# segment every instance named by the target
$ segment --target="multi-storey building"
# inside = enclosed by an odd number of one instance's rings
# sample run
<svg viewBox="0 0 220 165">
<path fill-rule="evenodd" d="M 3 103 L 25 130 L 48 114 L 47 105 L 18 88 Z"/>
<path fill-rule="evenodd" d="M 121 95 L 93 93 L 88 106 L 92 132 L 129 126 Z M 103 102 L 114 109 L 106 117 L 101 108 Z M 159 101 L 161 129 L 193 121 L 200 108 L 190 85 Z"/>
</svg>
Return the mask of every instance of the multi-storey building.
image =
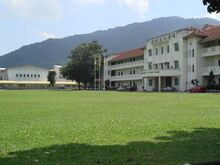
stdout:
<svg viewBox="0 0 220 165">
<path fill-rule="evenodd" d="M 142 73 L 144 89 L 150 91 L 160 91 L 164 88 L 169 87 L 174 87 L 180 91 L 184 91 L 192 87 L 191 81 L 194 79 L 198 80 L 200 85 L 207 85 L 208 81 L 208 76 L 211 71 L 213 71 L 215 76 L 216 82 L 220 84 L 220 26 L 215 26 L 207 25 L 201 29 L 189 28 L 181 29 L 167 34 L 156 37 L 148 41 L 146 45 L 144 60 L 144 72 Z"/>
<path fill-rule="evenodd" d="M 139 49 L 135 49 L 124 52 L 119 53 L 114 55 L 108 56 L 105 58 L 104 75 L 104 80 L 109 80 L 111 85 L 111 87 L 119 88 L 120 87 L 128 87 L 137 86 L 138 91 L 143 89 L 142 77 L 142 73 L 144 69 L 144 48 L 137 48 Z"/>
</svg>

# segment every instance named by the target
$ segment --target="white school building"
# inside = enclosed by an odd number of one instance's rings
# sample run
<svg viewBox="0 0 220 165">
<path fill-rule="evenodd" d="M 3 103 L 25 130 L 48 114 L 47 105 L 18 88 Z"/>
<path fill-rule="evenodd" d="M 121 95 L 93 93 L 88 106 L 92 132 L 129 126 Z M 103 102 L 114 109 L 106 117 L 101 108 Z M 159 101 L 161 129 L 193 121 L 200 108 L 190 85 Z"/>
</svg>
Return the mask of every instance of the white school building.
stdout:
<svg viewBox="0 0 220 165">
<path fill-rule="evenodd" d="M 137 86 L 138 90 L 142 90 L 143 85 L 142 82 L 142 73 L 144 69 L 144 48 L 137 48 L 139 49 L 128 50 L 130 51 L 120 52 L 120 53 L 105 57 L 104 70 L 104 81 L 109 80 L 111 85 L 111 87 L 117 88 L 124 87 L 128 87 Z"/>
<path fill-rule="evenodd" d="M 14 67 L 8 68 L 0 68 L 0 86 L 1 88 L 12 89 L 25 89 L 30 88 L 28 89 L 39 88 L 48 88 L 49 84 L 47 80 L 49 69 L 36 66 L 30 65 L 23 65 L 21 66 Z M 62 77 L 62 75 L 60 72 L 61 66 L 57 65 L 54 65 L 52 69 L 50 69 L 56 72 L 56 79 L 55 77 L 57 87 L 63 87 L 67 86 L 72 87 L 76 85 L 76 83 L 71 81 L 68 81 Z"/>
<path fill-rule="evenodd" d="M 138 90 L 142 90 L 142 88 L 147 91 L 160 91 L 164 88 L 169 87 L 173 87 L 180 91 L 186 91 L 192 87 L 191 80 L 195 79 L 199 80 L 199 85 L 207 86 L 208 82 L 208 75 L 212 70 L 214 73 L 216 82 L 220 84 L 220 26 L 207 25 L 200 29 L 191 27 L 182 29 L 166 34 L 150 39 L 146 44 L 144 51 L 144 58 L 140 56 L 139 60 L 132 61 L 132 52 L 129 57 L 129 51 L 123 53 L 128 55 L 129 59 L 120 59 L 121 53 L 115 56 L 107 62 L 105 62 L 106 68 L 108 68 L 108 75 L 104 75 L 111 81 L 111 86 L 118 86 L 135 82 L 138 86 Z M 132 74 L 133 68 L 135 68 L 134 74 Z M 111 77 L 108 77 L 110 73 Z"/>
</svg>

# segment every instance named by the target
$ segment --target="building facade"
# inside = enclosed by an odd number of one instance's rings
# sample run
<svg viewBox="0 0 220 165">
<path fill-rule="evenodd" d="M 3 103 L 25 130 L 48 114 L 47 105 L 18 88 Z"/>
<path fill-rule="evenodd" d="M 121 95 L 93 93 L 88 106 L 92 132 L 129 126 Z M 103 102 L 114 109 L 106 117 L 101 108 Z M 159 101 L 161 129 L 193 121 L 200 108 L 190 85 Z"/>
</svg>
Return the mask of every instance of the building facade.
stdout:
<svg viewBox="0 0 220 165">
<path fill-rule="evenodd" d="M 214 73 L 216 84 L 220 84 L 220 26 L 207 25 L 200 29 L 191 27 L 178 30 L 150 39 L 146 44 L 145 48 L 136 49 L 105 57 L 104 74 L 104 80 L 110 80 L 111 86 L 115 88 L 137 86 L 138 90 L 153 91 L 162 91 L 168 88 L 173 88 L 179 91 L 186 91 L 194 86 L 191 80 L 198 80 L 199 85 L 205 86 L 208 85 L 208 78 L 211 71 Z"/>
<path fill-rule="evenodd" d="M 39 89 L 47 88 L 49 87 L 49 83 L 47 80 L 49 69 L 31 65 L 24 65 L 22 66 L 15 67 L 9 68 L 0 68 L 0 88 L 13 89 Z M 69 81 L 63 78 L 62 74 L 60 72 L 61 66 L 57 65 L 54 65 L 52 69 L 50 69 L 56 72 L 56 86 L 59 88 L 71 88 L 76 86 L 76 82 Z"/>
<path fill-rule="evenodd" d="M 148 91 L 160 91 L 167 87 L 173 87 L 180 91 L 185 91 L 191 88 L 194 85 L 190 82 L 195 79 L 199 81 L 199 85 L 204 85 L 204 86 L 208 84 L 208 76 L 211 71 L 213 71 L 215 76 L 216 82 L 220 84 L 220 26 L 215 26 L 207 25 L 201 29 L 191 28 L 182 29 L 163 35 L 159 36 L 148 41 L 146 45 L 144 60 L 144 71 L 142 74 L 143 79 L 144 89 Z"/>
<path fill-rule="evenodd" d="M 143 90 L 142 75 L 142 73 L 144 69 L 144 48 L 137 48 L 139 49 L 135 49 L 124 52 L 119 53 L 114 55 L 108 56 L 105 58 L 104 71 L 104 81 L 109 80 L 110 82 L 110 86 L 114 88 L 123 88 L 136 86 L 138 90 Z"/>
</svg>

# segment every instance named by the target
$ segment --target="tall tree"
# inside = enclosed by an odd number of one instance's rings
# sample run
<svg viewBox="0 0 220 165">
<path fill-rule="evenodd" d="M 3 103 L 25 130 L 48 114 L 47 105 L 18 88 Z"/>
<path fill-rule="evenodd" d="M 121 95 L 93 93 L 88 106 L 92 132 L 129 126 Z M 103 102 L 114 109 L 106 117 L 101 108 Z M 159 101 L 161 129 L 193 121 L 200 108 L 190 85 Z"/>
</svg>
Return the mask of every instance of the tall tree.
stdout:
<svg viewBox="0 0 220 165">
<path fill-rule="evenodd" d="M 47 78 L 50 83 L 50 86 L 53 87 L 54 87 L 55 82 L 56 80 L 55 81 L 56 73 L 57 72 L 50 70 L 48 73 L 48 74 Z"/>
<path fill-rule="evenodd" d="M 208 79 L 208 84 L 211 85 L 216 84 L 215 77 L 214 73 L 213 72 L 212 70 L 209 74 Z"/>
<path fill-rule="evenodd" d="M 70 60 L 61 70 L 63 76 L 70 80 L 75 80 L 78 84 L 80 89 L 80 83 L 84 83 L 84 88 L 86 89 L 88 84 L 94 84 L 95 78 L 94 78 L 97 73 L 98 68 L 100 68 L 99 65 L 102 59 L 102 56 L 105 51 L 105 49 L 96 41 L 95 41 L 88 43 L 84 43 L 80 45 L 71 51 L 71 55 L 68 57 Z"/>
<path fill-rule="evenodd" d="M 209 13 L 213 13 L 214 12 L 219 13 L 220 11 L 220 0 L 203 0 L 203 4 L 206 5 L 207 5 L 207 10 Z"/>
</svg>

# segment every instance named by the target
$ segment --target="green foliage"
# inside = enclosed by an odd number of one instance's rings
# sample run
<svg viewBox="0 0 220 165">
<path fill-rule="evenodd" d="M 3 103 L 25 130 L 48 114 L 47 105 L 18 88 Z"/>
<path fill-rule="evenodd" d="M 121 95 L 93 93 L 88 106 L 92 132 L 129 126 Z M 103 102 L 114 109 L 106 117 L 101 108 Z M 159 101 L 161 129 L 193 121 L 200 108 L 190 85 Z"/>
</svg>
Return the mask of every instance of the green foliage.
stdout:
<svg viewBox="0 0 220 165">
<path fill-rule="evenodd" d="M 86 89 L 86 87 L 88 83 L 93 84 L 95 75 L 93 74 L 97 74 L 98 69 L 100 66 L 102 62 L 102 56 L 105 51 L 101 45 L 96 41 L 94 41 L 90 43 L 84 43 L 80 45 L 71 51 L 71 55 L 69 57 L 70 61 L 63 67 L 61 71 L 64 77 L 68 79 L 77 81 L 79 83 L 83 83 Z"/>
<path fill-rule="evenodd" d="M 214 73 L 212 70 L 209 74 L 208 79 L 208 84 L 211 85 L 216 84 Z"/>
<path fill-rule="evenodd" d="M 110 86 L 110 80 L 105 80 L 105 86 L 106 90 L 108 90 Z"/>
<path fill-rule="evenodd" d="M 51 70 L 48 72 L 47 80 L 50 82 L 50 86 L 54 87 L 55 81 L 56 83 L 55 77 L 56 79 L 56 72 Z"/>
<path fill-rule="evenodd" d="M 220 11 L 220 0 L 203 0 L 203 4 L 206 5 L 207 5 L 207 10 L 209 13 L 213 13 L 214 12 L 219 13 Z"/>
<path fill-rule="evenodd" d="M 198 86 L 199 85 L 199 81 L 196 79 L 192 79 L 191 82 L 191 84 L 195 85 L 193 86 Z"/>
<path fill-rule="evenodd" d="M 66 91 L 0 91 L 0 164 L 5 165 L 28 165 L 32 164 L 43 165 L 67 165 L 71 164 L 82 165 L 135 165 L 139 164 L 144 165 L 179 165 L 187 163 L 220 160 L 219 140 L 220 138 L 220 112 L 219 95 L 213 94 L 163 93 L 151 93 L 89 92 L 85 91 L 81 92 L 76 91 L 72 92 Z"/>
</svg>

